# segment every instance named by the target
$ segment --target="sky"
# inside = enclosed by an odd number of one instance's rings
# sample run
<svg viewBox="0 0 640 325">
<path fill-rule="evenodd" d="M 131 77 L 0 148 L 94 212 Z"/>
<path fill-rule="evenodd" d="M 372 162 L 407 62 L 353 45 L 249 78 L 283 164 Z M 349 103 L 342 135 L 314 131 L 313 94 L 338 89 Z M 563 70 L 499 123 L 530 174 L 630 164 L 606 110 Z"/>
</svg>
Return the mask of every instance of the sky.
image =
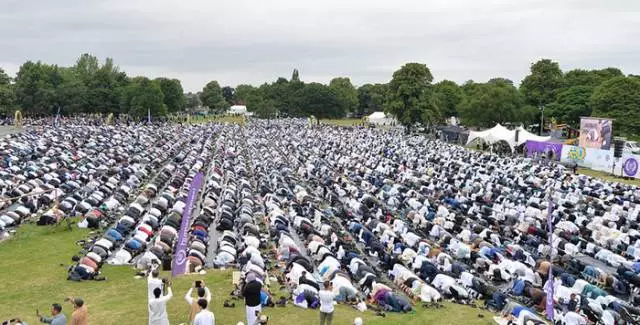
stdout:
<svg viewBox="0 0 640 325">
<path fill-rule="evenodd" d="M 640 74 L 640 0 L 449 0 L 252 0 L 0 0 L 0 67 L 14 76 L 23 62 L 31 60 L 66 66 L 72 65 L 81 53 L 90 53 L 100 58 L 111 57 L 129 76 L 167 77 L 181 79 L 185 91 L 199 91 L 208 81 L 218 80 L 221 85 L 253 84 L 257 85 L 283 77 L 289 78 L 293 69 L 298 68 L 302 81 L 327 83 L 332 77 L 347 76 L 356 85 L 389 81 L 394 71 L 407 62 L 424 63 L 429 67 L 436 81 L 447 79 L 460 83 L 471 79 L 480 83 L 494 77 L 508 78 L 518 83 L 527 75 L 530 65 L 542 57 L 558 61 L 563 70 L 617 67 L 627 74 Z"/>
</svg>

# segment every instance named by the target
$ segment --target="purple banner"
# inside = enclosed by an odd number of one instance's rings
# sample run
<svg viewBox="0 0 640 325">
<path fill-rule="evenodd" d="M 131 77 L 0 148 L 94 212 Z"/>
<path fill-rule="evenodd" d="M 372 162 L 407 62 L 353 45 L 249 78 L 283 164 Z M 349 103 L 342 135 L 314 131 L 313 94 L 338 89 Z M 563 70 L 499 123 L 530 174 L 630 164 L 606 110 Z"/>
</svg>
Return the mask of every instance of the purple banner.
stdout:
<svg viewBox="0 0 640 325">
<path fill-rule="evenodd" d="M 546 315 L 547 319 L 553 321 L 554 319 L 554 283 L 553 272 L 552 267 L 549 267 L 548 278 L 547 282 L 545 286 L 544 290 L 546 294 Z M 553 220 L 552 213 L 554 208 L 553 206 L 554 204 L 552 199 L 550 199 L 547 214 L 548 239 L 550 247 L 549 260 L 552 261 L 553 257 Z"/>
<path fill-rule="evenodd" d="M 562 143 L 542 142 L 530 140 L 527 140 L 526 144 L 527 156 L 528 157 L 538 156 L 539 157 L 544 154 L 547 159 L 559 161 L 561 157 L 562 151 Z"/>
<path fill-rule="evenodd" d="M 185 273 L 187 258 L 188 233 L 192 211 L 197 195 L 202 184 L 203 178 L 202 172 L 199 172 L 194 178 L 188 194 L 184 209 L 175 253 L 173 258 L 172 267 L 172 277 Z"/>
</svg>

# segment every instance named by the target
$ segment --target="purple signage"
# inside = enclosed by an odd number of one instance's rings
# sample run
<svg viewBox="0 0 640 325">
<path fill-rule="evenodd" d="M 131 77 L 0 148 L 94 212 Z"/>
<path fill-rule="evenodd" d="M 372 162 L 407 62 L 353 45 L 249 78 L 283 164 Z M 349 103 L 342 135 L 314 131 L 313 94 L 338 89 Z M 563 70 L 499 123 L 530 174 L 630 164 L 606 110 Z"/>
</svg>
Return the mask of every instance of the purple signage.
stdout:
<svg viewBox="0 0 640 325">
<path fill-rule="evenodd" d="M 185 273 L 187 259 L 188 231 L 193 207 L 195 203 L 197 195 L 202 184 L 203 179 L 203 175 L 200 171 L 194 178 L 189 190 L 183 213 L 176 249 L 173 259 L 172 266 L 172 277 Z"/>
<path fill-rule="evenodd" d="M 545 285 L 544 290 L 546 294 L 546 316 L 548 320 L 554 320 L 554 302 L 553 295 L 554 297 L 553 274 L 552 267 L 549 267 L 548 279 Z M 552 260 L 553 256 L 553 219 L 552 214 L 554 207 L 553 208 L 554 203 L 550 198 L 547 213 L 548 213 L 547 217 L 548 237 L 550 248 L 549 259 Z"/>
<path fill-rule="evenodd" d="M 561 157 L 562 151 L 562 144 L 558 143 L 546 142 L 542 142 L 530 140 L 527 140 L 526 145 L 527 153 L 527 157 L 532 157 L 536 153 L 538 157 L 544 154 L 547 159 L 559 161 Z"/>
<path fill-rule="evenodd" d="M 630 157 L 623 163 L 622 168 L 623 170 L 625 175 L 631 177 L 635 177 L 638 170 L 639 165 L 637 160 L 633 157 Z"/>
</svg>

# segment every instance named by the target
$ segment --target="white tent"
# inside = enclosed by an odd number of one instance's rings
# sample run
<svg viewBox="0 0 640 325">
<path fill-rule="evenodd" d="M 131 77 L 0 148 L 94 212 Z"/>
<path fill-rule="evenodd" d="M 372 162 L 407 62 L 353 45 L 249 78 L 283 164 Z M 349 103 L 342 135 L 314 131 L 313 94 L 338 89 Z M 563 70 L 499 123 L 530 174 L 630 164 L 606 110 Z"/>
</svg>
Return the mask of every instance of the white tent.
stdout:
<svg viewBox="0 0 640 325">
<path fill-rule="evenodd" d="M 227 112 L 229 114 L 245 114 L 247 113 L 247 109 L 245 105 L 232 105 Z"/>
<path fill-rule="evenodd" d="M 543 142 L 551 139 L 551 137 L 543 137 L 532 134 L 520 126 L 514 130 L 510 130 L 500 124 L 496 124 L 493 128 L 482 131 L 470 131 L 467 144 L 479 139 L 489 144 L 493 144 L 502 141 L 506 142 L 512 150 L 517 146 L 522 144 L 529 140 L 539 141 Z M 516 130 L 518 130 L 518 138 L 516 142 Z"/>
<path fill-rule="evenodd" d="M 545 142 L 550 140 L 552 138 L 549 136 L 539 136 L 531 133 L 525 129 L 521 126 L 520 126 L 515 129 L 519 131 L 517 145 L 521 145 L 522 144 L 527 142 L 525 141 L 531 140 L 541 142 Z"/>
<path fill-rule="evenodd" d="M 375 112 L 371 114 L 366 118 L 368 122 L 373 124 L 380 125 L 390 125 L 397 122 L 397 120 L 392 116 L 379 111 L 380 112 Z"/>
</svg>

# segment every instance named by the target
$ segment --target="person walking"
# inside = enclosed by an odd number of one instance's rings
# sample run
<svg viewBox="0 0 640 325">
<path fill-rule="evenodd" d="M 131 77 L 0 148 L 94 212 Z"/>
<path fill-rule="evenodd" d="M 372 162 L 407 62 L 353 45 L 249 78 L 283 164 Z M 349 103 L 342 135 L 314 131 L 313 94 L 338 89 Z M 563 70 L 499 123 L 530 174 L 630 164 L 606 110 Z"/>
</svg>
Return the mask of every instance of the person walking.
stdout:
<svg viewBox="0 0 640 325">
<path fill-rule="evenodd" d="M 334 307 L 335 294 L 333 293 L 332 286 L 330 281 L 325 281 L 323 289 L 319 291 L 320 309 L 319 307 L 320 315 L 320 325 L 331 325 L 333 317 Z"/>
<path fill-rule="evenodd" d="M 213 313 L 207 309 L 208 303 L 206 299 L 199 299 L 197 303 L 199 307 L 199 312 L 195 316 L 192 325 L 215 325 L 215 317 Z"/>
<path fill-rule="evenodd" d="M 168 315 L 166 309 L 166 305 L 168 301 L 172 298 L 172 291 L 170 286 L 168 284 L 167 289 L 167 294 L 162 297 L 162 290 L 159 288 L 155 288 L 153 293 L 155 297 L 148 303 L 149 315 L 149 325 L 169 325 Z"/>
<path fill-rule="evenodd" d="M 261 302 L 260 297 L 261 293 L 262 285 L 256 278 L 256 277 L 253 273 L 249 273 L 246 280 L 242 293 L 245 300 L 246 310 L 247 324 L 254 324 L 256 320 L 258 314 L 261 310 Z"/>
<path fill-rule="evenodd" d="M 40 322 L 42 323 L 56 325 L 66 325 L 67 321 L 65 316 L 62 312 L 62 307 L 60 304 L 54 303 L 53 305 L 52 303 L 51 313 L 52 317 L 41 316 L 38 311 L 36 315 L 40 318 Z"/>
</svg>

